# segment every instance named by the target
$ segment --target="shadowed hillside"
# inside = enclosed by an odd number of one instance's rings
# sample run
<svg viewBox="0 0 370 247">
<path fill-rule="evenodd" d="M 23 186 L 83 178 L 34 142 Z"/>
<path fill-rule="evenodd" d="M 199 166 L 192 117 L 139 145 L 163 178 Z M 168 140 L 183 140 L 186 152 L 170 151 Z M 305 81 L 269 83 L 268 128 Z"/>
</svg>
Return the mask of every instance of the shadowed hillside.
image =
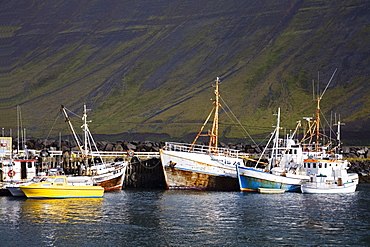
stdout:
<svg viewBox="0 0 370 247">
<path fill-rule="evenodd" d="M 344 122 L 342 138 L 346 141 L 370 142 L 370 131 L 368 127 L 370 111 L 369 86 L 369 61 L 370 1 L 332 1 L 303 0 L 287 1 L 250 0 L 230 1 L 166 1 L 162 0 L 120 1 L 68 1 L 1 1 L 0 6 L 0 36 L 1 52 L 0 65 L 2 89 L 0 93 L 0 127 L 17 129 L 17 118 L 16 105 L 20 106 L 22 114 L 22 125 L 27 128 L 27 135 L 36 138 L 56 137 L 59 133 L 68 134 L 67 127 L 59 113 L 61 103 L 81 116 L 83 103 L 93 110 L 89 113 L 91 131 L 95 133 L 127 138 L 187 139 L 194 136 L 211 110 L 213 93 L 212 82 L 218 75 L 221 79 L 220 91 L 222 97 L 235 115 L 252 136 L 267 134 L 277 118 L 271 114 L 280 106 L 282 110 L 282 125 L 288 129 L 294 129 L 296 121 L 314 114 L 313 87 L 316 94 L 323 91 L 336 68 L 337 70 L 321 103 L 321 109 L 330 123 L 330 116 L 334 114 Z M 220 133 L 223 138 L 246 138 L 247 136 L 235 122 L 229 119 L 227 113 L 220 113 Z M 80 120 L 72 116 L 74 122 Z"/>
</svg>

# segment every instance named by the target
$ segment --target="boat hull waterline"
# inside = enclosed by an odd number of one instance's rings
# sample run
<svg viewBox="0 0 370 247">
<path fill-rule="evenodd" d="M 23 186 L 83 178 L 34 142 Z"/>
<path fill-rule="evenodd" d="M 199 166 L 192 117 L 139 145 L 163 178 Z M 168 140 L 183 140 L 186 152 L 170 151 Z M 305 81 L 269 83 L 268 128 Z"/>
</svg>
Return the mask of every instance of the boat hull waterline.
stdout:
<svg viewBox="0 0 370 247">
<path fill-rule="evenodd" d="M 302 184 L 301 189 L 302 193 L 306 193 L 317 194 L 315 193 L 322 194 L 328 194 L 347 193 L 353 193 L 356 191 L 357 185 L 355 182 L 347 183 L 346 183 L 341 186 L 334 184 L 328 185 L 330 184 L 320 185 Z"/>
<path fill-rule="evenodd" d="M 181 189 L 202 190 L 239 191 L 239 185 L 236 172 L 236 166 L 232 163 L 236 161 L 231 159 L 229 161 L 230 165 L 226 166 L 220 163 L 221 162 L 211 155 L 199 154 L 195 153 L 181 152 L 161 150 L 161 156 L 166 182 L 167 189 Z M 223 161 L 229 157 L 222 157 Z"/>
<path fill-rule="evenodd" d="M 61 188 L 43 188 L 31 186 L 20 186 L 21 190 L 23 191 L 27 198 L 32 199 L 56 199 L 79 198 L 100 198 L 103 196 L 104 190 L 101 186 L 64 186 Z"/>
<path fill-rule="evenodd" d="M 248 191 L 257 192 L 259 188 L 282 189 L 288 192 L 301 192 L 300 185 L 301 187 L 301 179 L 292 178 L 276 175 L 249 167 L 244 167 L 238 166 L 237 168 L 239 175 L 239 182 L 241 191 Z"/>
<path fill-rule="evenodd" d="M 124 165 L 114 171 L 111 171 L 107 173 L 99 175 L 96 175 L 92 177 L 95 185 L 103 187 L 105 191 L 113 191 L 122 189 L 124 180 L 124 178 L 126 174 L 127 165 Z"/>
</svg>

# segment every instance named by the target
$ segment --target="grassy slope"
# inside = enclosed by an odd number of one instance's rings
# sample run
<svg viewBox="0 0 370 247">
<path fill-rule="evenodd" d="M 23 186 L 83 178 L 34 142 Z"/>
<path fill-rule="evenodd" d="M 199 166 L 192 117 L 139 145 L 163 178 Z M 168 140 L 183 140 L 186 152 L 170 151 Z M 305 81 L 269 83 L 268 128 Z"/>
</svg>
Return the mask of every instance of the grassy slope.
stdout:
<svg viewBox="0 0 370 247">
<path fill-rule="evenodd" d="M 156 1 L 156 5 L 145 1 L 109 4 L 100 1 L 30 4 L 3 3 L 1 17 L 6 23 L 2 29 L 3 50 L 10 50 L 0 68 L 3 72 L 0 81 L 3 89 L 0 93 L 0 110 L 5 117 L 0 122 L 6 128 L 16 128 L 16 105 L 21 105 L 24 124 L 30 130 L 29 135 L 42 138 L 50 134 L 50 128 L 54 129 L 52 135 L 57 135 L 57 130 L 66 129 L 63 120 L 54 120 L 61 104 L 80 114 L 84 102 L 93 110 L 90 116 L 93 133 L 118 134 L 123 132 L 136 133 L 166 133 L 175 138 L 181 138 L 199 129 L 212 107 L 213 92 L 211 85 L 216 76 L 220 76 L 223 82 L 220 87 L 222 98 L 252 135 L 268 132 L 275 121 L 273 114 L 278 107 L 282 107 L 282 122 L 285 127 L 292 129 L 297 119 L 314 114 L 315 104 L 312 100 L 312 79 L 317 80 L 317 72 L 320 71 L 320 91 L 324 88 L 335 68 L 339 70 L 324 97 L 321 108 L 325 113 L 336 112 L 347 122 L 369 118 L 368 106 L 370 102 L 366 94 L 369 84 L 366 67 L 370 56 L 366 56 L 369 38 L 369 4 L 365 1 L 345 1 L 330 3 L 326 1 L 297 1 L 272 2 L 266 1 L 251 1 L 248 5 L 243 1 L 209 3 L 196 1 Z M 227 137 L 242 137 L 246 135 L 222 112 L 221 134 Z"/>
</svg>

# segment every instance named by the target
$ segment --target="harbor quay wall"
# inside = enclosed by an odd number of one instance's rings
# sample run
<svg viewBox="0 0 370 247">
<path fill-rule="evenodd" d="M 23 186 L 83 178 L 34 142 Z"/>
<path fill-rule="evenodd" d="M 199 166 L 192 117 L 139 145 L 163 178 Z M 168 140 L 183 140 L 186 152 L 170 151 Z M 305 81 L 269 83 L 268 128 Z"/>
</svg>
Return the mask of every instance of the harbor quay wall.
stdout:
<svg viewBox="0 0 370 247">
<path fill-rule="evenodd" d="M 370 183 L 370 147 L 357 147 L 343 146 L 340 151 L 343 155 L 343 157 L 349 160 L 351 164 L 348 172 L 354 172 L 359 174 L 361 184 L 362 183 Z M 99 151 L 108 152 L 126 152 L 131 149 L 134 153 L 139 152 L 158 152 L 165 144 L 164 142 L 144 141 L 132 141 L 128 142 L 122 141 L 111 142 L 105 141 L 98 141 L 96 144 Z M 73 142 L 52 140 L 42 140 L 38 139 L 36 140 L 28 140 L 26 144 L 28 149 L 43 150 L 55 150 L 62 151 L 63 154 L 69 154 L 74 151 L 77 152 L 78 148 Z M 241 143 L 234 144 L 232 143 L 224 143 L 220 142 L 219 146 L 221 147 L 234 149 L 238 150 L 242 153 L 253 154 L 259 154 L 264 147 L 260 146 Z M 141 162 L 150 159 L 150 156 L 146 158 L 140 158 Z M 139 168 L 132 169 L 136 174 L 132 177 L 135 177 Z M 16 139 L 13 143 L 13 148 L 17 147 Z M 136 179 L 132 179 L 129 181 L 133 181 Z M 135 163 L 139 163 L 136 160 Z M 155 158 L 159 157 L 152 157 Z"/>
<path fill-rule="evenodd" d="M 366 147 L 344 147 L 342 148 L 343 154 L 343 156 L 350 161 L 351 165 L 349 169 L 349 172 L 351 172 L 359 174 L 359 179 L 360 183 L 370 183 L 370 148 Z"/>
</svg>

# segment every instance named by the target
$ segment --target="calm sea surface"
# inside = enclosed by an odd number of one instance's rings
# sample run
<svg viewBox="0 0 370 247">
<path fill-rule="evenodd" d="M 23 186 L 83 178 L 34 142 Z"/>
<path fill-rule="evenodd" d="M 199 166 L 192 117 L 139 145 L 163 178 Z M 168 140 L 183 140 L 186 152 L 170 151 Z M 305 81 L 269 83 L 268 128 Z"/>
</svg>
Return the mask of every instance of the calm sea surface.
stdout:
<svg viewBox="0 0 370 247">
<path fill-rule="evenodd" d="M 106 193 L 102 199 L 42 200 L 23 199 L 11 197 L 0 197 L 0 234 L 1 246 L 370 246 L 370 184 L 360 184 L 357 192 L 352 194 L 330 195 L 288 193 L 282 194 L 267 194 L 232 192 L 173 191 L 151 190 L 127 190 L 111 193 Z"/>
</svg>

